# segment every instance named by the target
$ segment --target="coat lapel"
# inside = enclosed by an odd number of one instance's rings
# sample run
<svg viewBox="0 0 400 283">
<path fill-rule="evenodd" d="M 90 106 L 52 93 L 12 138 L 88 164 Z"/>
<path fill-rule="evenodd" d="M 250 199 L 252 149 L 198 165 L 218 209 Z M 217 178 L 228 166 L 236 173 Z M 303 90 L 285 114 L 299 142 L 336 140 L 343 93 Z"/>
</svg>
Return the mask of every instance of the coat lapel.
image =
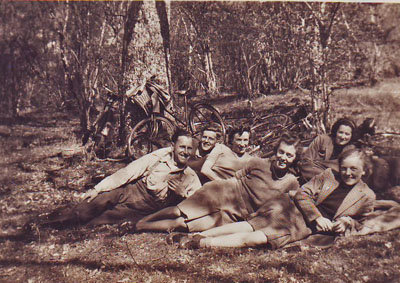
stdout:
<svg viewBox="0 0 400 283">
<path fill-rule="evenodd" d="M 325 177 L 325 181 L 317 199 L 317 205 L 323 202 L 339 185 L 339 183 L 336 179 L 331 169 L 325 171 L 326 176 Z"/>
<path fill-rule="evenodd" d="M 350 214 L 348 210 L 351 208 L 356 208 L 356 203 L 360 202 L 365 196 L 364 192 L 362 190 L 365 184 L 362 182 L 360 182 L 354 186 L 346 196 L 343 201 L 341 205 L 339 207 L 334 217 L 334 219 L 341 216 L 347 211 L 346 215 Z"/>
</svg>

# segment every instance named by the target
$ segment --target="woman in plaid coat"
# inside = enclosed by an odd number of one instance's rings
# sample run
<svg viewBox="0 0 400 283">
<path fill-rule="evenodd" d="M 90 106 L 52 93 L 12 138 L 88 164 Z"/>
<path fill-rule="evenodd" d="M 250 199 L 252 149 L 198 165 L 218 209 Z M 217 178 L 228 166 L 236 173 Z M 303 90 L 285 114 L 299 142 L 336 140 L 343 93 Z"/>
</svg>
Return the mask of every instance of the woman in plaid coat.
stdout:
<svg viewBox="0 0 400 283">
<path fill-rule="evenodd" d="M 366 155 L 358 149 L 351 149 L 339 155 L 339 174 L 335 173 L 329 168 L 312 179 L 295 192 L 289 192 L 266 202 L 261 208 L 245 221 L 229 224 L 208 230 L 201 233 L 181 240 L 181 246 L 186 247 L 241 247 L 261 245 L 267 245 L 271 248 L 279 248 L 289 243 L 305 238 L 314 233 L 346 234 L 350 231 L 361 227 L 359 221 L 363 216 L 372 211 L 375 199 L 375 193 L 360 179 L 366 173 Z"/>
</svg>

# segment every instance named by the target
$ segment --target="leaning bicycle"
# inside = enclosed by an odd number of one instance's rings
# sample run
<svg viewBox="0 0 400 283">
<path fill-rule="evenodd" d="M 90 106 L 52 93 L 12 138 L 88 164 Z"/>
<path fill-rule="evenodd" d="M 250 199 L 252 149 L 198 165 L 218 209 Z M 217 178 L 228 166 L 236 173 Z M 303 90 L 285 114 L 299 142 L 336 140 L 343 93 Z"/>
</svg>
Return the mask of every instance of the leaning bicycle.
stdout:
<svg viewBox="0 0 400 283">
<path fill-rule="evenodd" d="M 121 101 L 122 97 L 120 95 L 113 93 L 110 89 L 105 88 L 107 91 L 106 97 L 107 96 L 103 109 L 99 112 L 91 126 L 86 129 L 82 138 L 82 143 L 86 148 L 87 152 L 93 154 L 97 159 L 104 160 L 109 158 L 110 156 L 115 157 L 120 147 L 117 143 L 116 135 L 116 126 L 115 128 L 116 120 L 116 105 Z M 118 160 L 121 159 L 119 155 Z"/>
<path fill-rule="evenodd" d="M 144 155 L 160 148 L 168 146 L 171 142 L 171 138 L 177 127 L 183 128 L 191 132 L 195 137 L 199 137 L 203 129 L 209 127 L 214 127 L 220 132 L 222 141 L 225 139 L 226 130 L 224 122 L 218 110 L 208 103 L 201 102 L 189 104 L 188 99 L 192 93 L 187 91 L 177 92 L 177 95 L 183 97 L 183 112 L 180 116 L 172 105 L 169 95 L 163 88 L 153 81 L 150 80 L 145 82 L 142 86 L 127 93 L 128 97 L 144 108 L 149 115 L 148 117 L 138 122 L 133 128 L 127 139 L 127 151 L 130 157 L 136 159 Z M 161 104 L 155 108 L 157 102 Z"/>
<path fill-rule="evenodd" d="M 261 151 L 264 157 L 272 155 L 276 144 L 283 132 L 288 131 L 296 133 L 299 137 L 303 146 L 308 146 L 318 133 L 323 133 L 326 131 L 323 125 L 319 125 L 316 113 L 308 113 L 306 107 L 299 107 L 290 117 L 285 114 L 278 114 L 266 115 L 258 119 L 258 121 L 251 128 L 252 132 L 254 133 L 257 144 L 252 150 L 252 152 Z"/>
</svg>

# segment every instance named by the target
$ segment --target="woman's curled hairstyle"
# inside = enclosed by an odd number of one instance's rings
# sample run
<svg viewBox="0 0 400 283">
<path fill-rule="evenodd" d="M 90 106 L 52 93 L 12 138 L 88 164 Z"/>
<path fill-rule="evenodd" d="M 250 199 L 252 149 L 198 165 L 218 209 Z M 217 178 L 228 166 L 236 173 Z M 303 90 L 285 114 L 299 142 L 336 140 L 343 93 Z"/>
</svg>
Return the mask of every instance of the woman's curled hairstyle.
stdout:
<svg viewBox="0 0 400 283">
<path fill-rule="evenodd" d="M 338 130 L 341 125 L 344 125 L 350 127 L 352 131 L 351 142 L 352 142 L 355 140 L 356 136 L 356 129 L 357 129 L 356 125 L 353 121 L 353 120 L 347 117 L 345 117 L 337 120 L 333 125 L 331 129 L 331 137 L 335 138 Z"/>
<path fill-rule="evenodd" d="M 235 127 L 230 129 L 229 131 L 228 138 L 228 144 L 232 144 L 235 134 L 239 134 L 240 137 L 244 132 L 248 132 L 250 136 L 250 140 L 251 138 L 251 132 L 250 127 L 240 126 L 239 127 Z"/>
<path fill-rule="evenodd" d="M 299 136 L 291 132 L 286 131 L 281 134 L 281 138 L 278 141 L 275 147 L 274 152 L 277 153 L 279 147 L 282 142 L 286 143 L 288 145 L 292 145 L 295 147 L 296 151 L 296 157 L 294 162 L 297 162 L 299 159 L 303 151 L 303 147 L 300 140 Z"/>
</svg>

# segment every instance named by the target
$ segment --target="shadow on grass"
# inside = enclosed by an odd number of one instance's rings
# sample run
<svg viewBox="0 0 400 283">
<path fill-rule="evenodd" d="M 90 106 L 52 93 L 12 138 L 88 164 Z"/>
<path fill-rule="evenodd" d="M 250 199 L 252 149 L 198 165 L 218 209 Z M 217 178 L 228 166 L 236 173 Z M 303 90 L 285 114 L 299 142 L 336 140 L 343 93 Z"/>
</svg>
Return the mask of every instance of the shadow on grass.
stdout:
<svg viewBox="0 0 400 283">
<path fill-rule="evenodd" d="M 101 269 L 105 271 L 120 271 L 128 269 L 137 266 L 134 264 L 108 264 L 106 267 L 100 260 L 99 262 L 95 261 L 87 261 L 75 258 L 73 259 L 64 261 L 54 260 L 43 260 L 45 261 L 37 260 L 28 260 L 10 259 L 6 259 L 0 260 L 0 266 L 7 267 L 31 266 L 50 267 L 70 265 L 78 266 L 93 270 L 97 269 Z"/>
<path fill-rule="evenodd" d="M 4 115 L 4 114 L 0 116 L 0 125 L 6 125 L 10 126 L 19 125 L 28 125 L 34 127 L 53 127 L 57 126 L 57 121 L 70 120 L 74 114 L 63 111 L 60 112 L 58 109 L 43 108 L 41 109 L 36 109 L 28 113 L 22 114 L 16 117 L 12 117 Z"/>
<path fill-rule="evenodd" d="M 0 235 L 0 243 L 2 243 L 6 241 L 19 242 L 24 243 L 28 243 L 33 241 L 37 239 L 36 238 L 34 235 L 27 233 L 19 233 L 21 234 L 7 235 Z"/>
<path fill-rule="evenodd" d="M 106 272 L 113 272 L 126 270 L 131 269 L 139 269 L 142 271 L 155 272 L 153 271 L 164 272 L 170 271 L 186 273 L 187 269 L 185 266 L 176 264 L 163 264 L 159 265 L 149 264 L 125 263 L 108 263 L 106 264 L 100 260 L 84 260 L 77 258 L 66 260 L 41 260 L 29 259 L 25 260 L 15 259 L 4 259 L 0 260 L 0 266 L 7 267 L 32 266 L 49 267 L 53 267 L 71 265 L 81 267 L 92 270 L 100 269 Z"/>
</svg>

